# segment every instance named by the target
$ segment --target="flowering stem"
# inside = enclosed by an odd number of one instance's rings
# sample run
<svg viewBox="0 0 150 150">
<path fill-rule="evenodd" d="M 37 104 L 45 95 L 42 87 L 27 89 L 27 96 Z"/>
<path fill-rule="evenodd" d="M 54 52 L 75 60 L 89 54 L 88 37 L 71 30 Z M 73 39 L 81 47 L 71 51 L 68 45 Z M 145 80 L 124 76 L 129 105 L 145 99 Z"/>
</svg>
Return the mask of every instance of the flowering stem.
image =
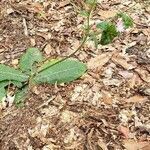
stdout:
<svg viewBox="0 0 150 150">
<path fill-rule="evenodd" d="M 61 62 L 62 62 L 71 57 L 75 54 L 80 50 L 81 50 L 81 49 L 86 42 L 90 32 L 91 27 L 90 26 L 90 19 L 92 12 L 94 9 L 96 5 L 96 0 L 94 0 L 93 4 L 90 5 L 90 8 L 88 13 L 87 22 L 86 32 L 85 33 L 82 41 L 78 48 L 73 52 L 69 55 L 57 62 L 50 66 L 51 67 Z M 48 68 L 44 68 L 44 69 L 39 71 L 38 73 L 43 71 L 44 70 Z M 43 62 L 45 62 L 49 59 L 47 59 Z"/>
</svg>

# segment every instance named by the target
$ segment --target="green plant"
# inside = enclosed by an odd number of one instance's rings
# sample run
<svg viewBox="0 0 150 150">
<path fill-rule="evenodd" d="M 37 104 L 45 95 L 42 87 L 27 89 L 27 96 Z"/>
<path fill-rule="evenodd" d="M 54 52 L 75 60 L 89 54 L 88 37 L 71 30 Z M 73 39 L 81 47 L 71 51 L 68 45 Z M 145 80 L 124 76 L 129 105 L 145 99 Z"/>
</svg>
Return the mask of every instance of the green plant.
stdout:
<svg viewBox="0 0 150 150">
<path fill-rule="evenodd" d="M 133 26 L 133 22 L 131 18 L 126 14 L 122 13 L 118 13 L 114 18 L 112 18 L 108 21 L 102 21 L 96 25 L 96 30 L 92 27 L 96 24 L 91 25 L 90 20 L 92 13 L 96 6 L 96 0 L 86 0 L 87 9 L 80 12 L 81 15 L 86 18 L 86 24 L 83 28 L 83 38 L 81 43 L 77 49 L 73 53 L 66 57 L 61 59 L 44 59 L 40 51 L 36 48 L 29 48 L 25 54 L 21 58 L 19 64 L 19 69 L 17 70 L 11 67 L 7 66 L 3 64 L 0 64 L 0 102 L 7 94 L 6 89 L 11 85 L 16 86 L 15 98 L 14 102 L 18 105 L 22 103 L 25 99 L 27 95 L 30 88 L 35 84 L 50 83 L 48 84 L 63 83 L 68 83 L 78 78 L 83 75 L 87 68 L 85 64 L 77 60 L 69 59 L 71 57 L 82 48 L 85 43 L 89 40 L 93 40 L 97 49 L 99 44 L 104 45 L 111 43 L 120 33 L 122 29 L 126 29 Z M 119 19 L 121 19 L 120 25 L 121 29 L 118 29 L 116 22 Z"/>
<path fill-rule="evenodd" d="M 43 61 L 43 59 L 42 55 L 38 49 L 36 48 L 29 48 L 25 54 L 21 57 L 19 64 L 19 69 L 17 70 L 8 66 L 1 64 L 0 65 L 0 101 L 6 94 L 6 92 L 5 87 L 6 87 L 11 84 L 15 85 L 18 88 L 15 94 L 15 103 L 18 104 L 24 100 L 28 92 L 28 89 L 30 89 L 32 85 L 36 84 L 47 83 L 53 84 L 58 83 L 58 84 L 63 83 L 68 83 L 80 77 L 86 70 L 86 65 L 76 60 L 68 59 L 62 62 L 55 65 L 52 65 L 55 63 L 59 61 L 59 59 L 55 59 L 44 62 L 41 66 L 38 66 L 39 63 Z"/>
</svg>

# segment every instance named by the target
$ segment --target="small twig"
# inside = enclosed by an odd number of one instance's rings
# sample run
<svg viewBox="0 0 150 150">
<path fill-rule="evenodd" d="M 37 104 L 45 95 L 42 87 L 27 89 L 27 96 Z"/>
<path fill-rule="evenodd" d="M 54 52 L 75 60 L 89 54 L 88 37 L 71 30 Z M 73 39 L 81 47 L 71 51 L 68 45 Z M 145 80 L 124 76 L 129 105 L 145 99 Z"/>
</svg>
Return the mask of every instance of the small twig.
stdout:
<svg viewBox="0 0 150 150">
<path fill-rule="evenodd" d="M 28 31 L 26 21 L 24 17 L 23 20 L 24 32 L 25 35 L 28 36 Z"/>
</svg>

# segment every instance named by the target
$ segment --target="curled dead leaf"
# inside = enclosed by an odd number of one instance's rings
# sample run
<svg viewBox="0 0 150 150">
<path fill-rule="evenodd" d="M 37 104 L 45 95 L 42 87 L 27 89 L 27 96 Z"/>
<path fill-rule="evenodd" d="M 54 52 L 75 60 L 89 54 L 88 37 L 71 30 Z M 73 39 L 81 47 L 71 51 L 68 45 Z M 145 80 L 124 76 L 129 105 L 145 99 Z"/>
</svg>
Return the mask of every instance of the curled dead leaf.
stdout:
<svg viewBox="0 0 150 150">
<path fill-rule="evenodd" d="M 94 58 L 90 59 L 87 65 L 89 69 L 98 69 L 98 70 L 102 68 L 110 59 L 112 55 L 112 53 L 106 53 L 99 55 Z"/>
</svg>

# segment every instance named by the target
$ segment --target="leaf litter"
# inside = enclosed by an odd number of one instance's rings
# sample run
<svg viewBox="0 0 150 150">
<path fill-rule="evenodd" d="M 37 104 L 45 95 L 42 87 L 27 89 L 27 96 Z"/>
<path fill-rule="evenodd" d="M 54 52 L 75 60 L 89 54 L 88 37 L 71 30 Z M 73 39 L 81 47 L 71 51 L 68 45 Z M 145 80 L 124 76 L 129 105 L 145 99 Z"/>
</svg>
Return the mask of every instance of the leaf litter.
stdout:
<svg viewBox="0 0 150 150">
<path fill-rule="evenodd" d="M 149 20 L 148 5 L 142 1 L 107 1 L 100 1 L 94 13 L 94 19 L 102 21 L 113 16 L 115 12 L 126 10 L 133 17 L 135 24 L 133 30 L 124 33 L 110 45 L 104 46 L 100 46 L 95 50 L 90 42 L 86 44 L 83 51 L 75 56 L 80 58 L 88 64 L 89 69 L 88 73 L 79 80 L 67 85 L 59 86 L 49 86 L 45 84 L 37 87 L 35 92 L 27 100 L 23 108 L 19 109 L 12 106 L 0 111 L 0 149 L 4 150 L 11 149 L 39 149 L 43 150 L 64 149 L 76 149 L 80 150 L 85 149 L 97 149 L 140 150 L 150 150 L 150 120 L 149 115 L 150 109 L 149 60 Z M 1 11 L 0 16 L 0 62 L 11 65 L 18 65 L 17 61 L 22 53 L 30 46 L 35 46 L 40 48 L 47 57 L 51 56 L 52 58 L 68 55 L 72 49 L 77 46 L 81 37 L 81 29 L 83 18 L 77 14 L 76 10 L 81 8 L 84 4 L 83 1 L 78 0 L 74 1 L 51 1 L 39 0 L 33 1 L 29 0 L 21 1 L 14 1 L 10 2 L 4 0 L 0 2 Z M 120 26 L 120 30 L 124 29 Z"/>
</svg>

